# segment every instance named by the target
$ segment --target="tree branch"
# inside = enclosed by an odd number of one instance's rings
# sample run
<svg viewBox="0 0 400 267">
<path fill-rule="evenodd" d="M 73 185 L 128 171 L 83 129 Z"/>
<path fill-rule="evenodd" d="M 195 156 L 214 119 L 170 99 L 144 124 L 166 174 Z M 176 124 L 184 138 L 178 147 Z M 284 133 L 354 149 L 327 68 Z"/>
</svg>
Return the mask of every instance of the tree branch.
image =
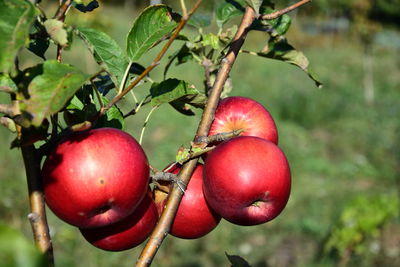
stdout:
<svg viewBox="0 0 400 267">
<path fill-rule="evenodd" d="M 208 136 L 197 136 L 195 140 L 196 143 L 204 143 L 209 144 L 217 142 L 222 142 L 232 138 L 235 137 L 239 136 L 244 130 L 242 129 L 238 129 L 240 130 L 234 130 L 230 132 L 219 133 L 214 135 Z"/>
<path fill-rule="evenodd" d="M 288 7 L 269 14 L 260 15 L 259 18 L 259 19 L 266 20 L 271 20 L 281 16 L 295 9 L 312 1 L 313 0 L 302 0 Z"/>
<path fill-rule="evenodd" d="M 139 76 L 135 78 L 133 82 L 130 84 L 123 90 L 114 97 L 106 106 L 101 109 L 99 113 L 99 117 L 103 115 L 116 103 L 131 90 L 156 67 L 171 45 L 178 36 L 180 32 L 186 24 L 190 18 L 192 14 L 196 11 L 202 1 L 203 0 L 198 0 L 190 11 L 187 16 L 182 17 L 180 22 L 175 30 L 162 49 L 156 57 L 152 62 Z"/>
<path fill-rule="evenodd" d="M 255 14 L 253 8 L 247 7 L 237 32 L 231 44 L 230 49 L 222 61 L 220 69 L 212 89 L 195 137 L 195 140 L 199 136 L 206 136 L 212 123 L 217 105 L 225 83 L 227 79 L 232 66 L 246 37 L 249 26 L 251 25 L 255 18 Z M 150 237 L 137 262 L 137 266 L 149 266 L 163 241 L 168 234 L 183 194 L 176 182 L 174 185 L 170 193 L 164 210 L 156 227 Z M 197 164 L 198 157 L 187 162 L 182 168 L 178 176 L 183 185 L 186 187 Z M 208 144 L 201 143 L 196 144 L 197 147 L 204 147 Z"/>
<path fill-rule="evenodd" d="M 28 216 L 32 229 L 36 246 L 47 256 L 48 266 L 54 266 L 53 250 L 47 222 L 46 215 L 42 182 L 40 172 L 40 158 L 34 146 L 32 145 L 21 147 L 22 154 L 26 172 L 31 213 Z"/>
<path fill-rule="evenodd" d="M 13 117 L 19 114 L 20 114 L 19 106 L 16 100 L 15 100 L 10 104 L 0 104 L 0 113 L 2 113 L 11 117 Z"/>
<path fill-rule="evenodd" d="M 66 12 L 67 12 L 70 7 L 72 3 L 72 0 L 65 0 L 59 7 L 56 13 L 53 18 L 59 20 L 64 21 Z"/>
</svg>

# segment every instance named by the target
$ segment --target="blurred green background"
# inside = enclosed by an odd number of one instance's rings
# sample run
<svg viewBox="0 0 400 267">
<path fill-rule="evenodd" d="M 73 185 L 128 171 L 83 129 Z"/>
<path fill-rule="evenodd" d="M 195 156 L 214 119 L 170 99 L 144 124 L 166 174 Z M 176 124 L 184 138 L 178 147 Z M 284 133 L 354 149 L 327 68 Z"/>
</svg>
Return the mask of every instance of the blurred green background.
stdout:
<svg viewBox="0 0 400 267">
<path fill-rule="evenodd" d="M 294 66 L 241 53 L 231 72 L 233 87 L 232 95 L 240 95 L 253 98 L 264 104 L 276 120 L 280 136 L 279 144 L 286 154 L 291 165 L 293 184 L 291 197 L 286 208 L 278 218 L 264 225 L 249 227 L 236 226 L 224 221 L 210 234 L 198 240 L 181 240 L 170 236 L 163 244 L 154 261 L 154 266 L 230 266 L 225 254 L 242 256 L 253 266 L 400 266 L 400 219 L 399 215 L 400 157 L 400 56 L 400 0 L 371 1 L 321 1 L 313 2 L 292 13 L 293 23 L 287 35 L 290 43 L 307 55 L 314 71 L 324 83 L 324 89 L 317 89 L 307 75 Z M 26 239 L 32 240 L 31 229 L 27 217 L 29 210 L 27 190 L 20 149 L 9 150 L 9 145 L 15 137 L 4 128 L 0 128 L 0 135 L 2 139 L 0 167 L 0 222 L 23 233 Z M 173 160 L 179 146 L 189 144 L 199 120 L 200 110 L 194 117 L 186 117 L 176 112 L 166 104 L 156 110 L 147 126 L 143 146 L 152 165 L 160 170 Z M 133 266 L 142 247 L 119 253 L 104 252 L 93 247 L 82 238 L 78 230 L 60 221 L 49 210 L 48 214 L 57 266 Z M 125 38 L 135 17 L 149 1 L 102 1 L 100 7 L 93 13 L 81 14 L 73 10 L 68 14 L 67 23 L 91 26 L 107 32 L 125 47 Z M 99 68 L 79 39 L 74 41 L 72 48 L 64 53 L 65 61 L 77 65 L 89 74 Z M 187 80 L 201 88 L 204 75 L 199 65 L 192 63 L 171 68 L 168 76 Z M 138 114 L 127 119 L 127 131 L 138 138 L 150 107 L 145 107 Z M 251 32 L 245 44 L 245 49 L 256 51 L 262 48 L 266 41 L 265 34 Z M 199 13 L 211 14 L 219 1 L 204 1 Z M 23 67 L 32 65 L 40 61 L 23 51 L 21 63 Z M 161 81 L 164 62 L 150 75 L 154 81 Z M 133 106 L 129 95 L 119 105 L 126 112 Z M 146 84 L 134 89 L 137 96 L 143 96 L 149 91 Z M 56 7 L 48 1 L 41 1 L 52 15 Z M 276 1 L 278 9 L 295 1 Z M 164 1 L 179 11 L 179 1 Z M 147 65 L 154 58 L 150 55 L 139 63 Z M 47 55 L 51 58 L 56 50 L 53 45 Z M 215 31 L 215 27 L 211 26 L 203 31 Z M 0 261 L 0 266 L 8 266 L 4 261 Z M 170 54 L 179 46 L 174 45 Z M 189 6 L 195 1 L 186 1 Z"/>
</svg>

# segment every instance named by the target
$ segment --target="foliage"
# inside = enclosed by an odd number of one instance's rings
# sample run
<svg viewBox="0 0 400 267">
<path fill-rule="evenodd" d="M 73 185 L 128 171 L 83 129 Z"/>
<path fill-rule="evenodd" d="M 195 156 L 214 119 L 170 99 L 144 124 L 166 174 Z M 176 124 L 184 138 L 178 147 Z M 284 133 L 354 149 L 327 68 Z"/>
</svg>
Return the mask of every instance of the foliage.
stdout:
<svg viewBox="0 0 400 267">
<path fill-rule="evenodd" d="M 42 267 L 47 266 L 46 260 L 44 256 L 40 252 L 31 242 L 18 231 L 7 226 L 2 223 L 0 226 L 0 258 L 2 266 L 15 267 Z"/>
<path fill-rule="evenodd" d="M 368 197 L 363 196 L 357 198 L 344 208 L 337 227 L 332 231 L 330 236 L 325 245 L 325 251 L 337 250 L 341 257 L 345 257 L 347 253 L 353 253 L 360 255 L 365 253 L 367 249 L 366 242 L 371 238 L 375 239 L 379 237 L 380 232 L 379 229 L 388 221 L 399 216 L 400 202 L 398 195 L 378 195 L 380 196 Z"/>
</svg>

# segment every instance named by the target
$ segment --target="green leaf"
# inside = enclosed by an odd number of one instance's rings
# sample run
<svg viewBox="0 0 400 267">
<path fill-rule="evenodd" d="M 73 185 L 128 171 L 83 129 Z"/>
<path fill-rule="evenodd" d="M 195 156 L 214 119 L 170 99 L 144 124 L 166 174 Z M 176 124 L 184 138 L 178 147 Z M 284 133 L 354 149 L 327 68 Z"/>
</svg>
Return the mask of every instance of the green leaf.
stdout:
<svg viewBox="0 0 400 267">
<path fill-rule="evenodd" d="M 127 67 L 129 63 L 126 56 L 116 41 L 109 36 L 105 33 L 91 28 L 78 28 L 78 34 L 88 45 L 94 56 L 99 64 L 103 66 L 110 74 L 114 83 L 118 86 L 121 82 L 124 76 Z"/>
<path fill-rule="evenodd" d="M 61 45 L 62 46 L 67 46 L 68 42 L 68 35 L 63 22 L 56 19 L 49 19 L 44 22 L 44 26 L 51 39 L 57 44 Z"/>
<path fill-rule="evenodd" d="M 20 0 L 6 0 L 8 1 L 0 0 L 0 34 L 1 38 L 0 47 L 0 72 L 9 73 L 13 68 L 14 60 L 19 50 L 28 43 L 29 29 L 35 18 L 36 14 L 36 10 L 32 4 L 28 1 Z"/>
<path fill-rule="evenodd" d="M 204 28 L 210 25 L 211 23 L 211 16 L 207 14 L 200 14 L 194 13 L 190 18 L 188 22 L 188 24 L 197 28 Z"/>
<path fill-rule="evenodd" d="M 64 118 L 68 126 L 76 125 L 92 119 L 97 114 L 101 107 L 101 105 L 97 95 L 93 90 L 97 90 L 89 85 L 85 86 L 78 91 L 70 101 L 64 112 Z M 94 128 L 110 127 L 120 129 L 125 129 L 125 122 L 121 111 L 115 104 L 95 123 Z M 102 101 L 103 105 L 109 104 L 109 100 L 104 96 L 101 96 Z"/>
<path fill-rule="evenodd" d="M 258 14 L 259 16 L 260 8 L 262 5 L 263 4 L 263 0 L 246 0 L 246 1 L 248 4 L 249 5 L 255 10 L 257 16 Z"/>
<path fill-rule="evenodd" d="M 201 42 L 203 46 L 210 46 L 214 49 L 220 49 L 221 47 L 220 43 L 219 38 L 218 36 L 212 33 L 210 33 L 202 35 L 202 42 Z"/>
<path fill-rule="evenodd" d="M 99 7 L 99 4 L 97 0 L 90 1 L 89 3 L 85 5 L 82 0 L 76 0 L 73 2 L 73 6 L 78 10 L 84 13 L 93 11 L 95 9 Z"/>
<path fill-rule="evenodd" d="M 165 103 L 167 103 L 186 97 L 200 94 L 198 90 L 184 81 L 176 79 L 168 79 L 160 83 L 153 83 L 150 89 L 150 93 L 152 98 L 150 103 L 155 106 Z"/>
<path fill-rule="evenodd" d="M 17 87 L 14 82 L 8 75 L 4 74 L 0 74 L 0 91 L 11 93 L 13 92 L 17 92 Z"/>
<path fill-rule="evenodd" d="M 361 195 L 357 197 L 345 207 L 336 226 L 331 232 L 329 237 L 326 241 L 324 248 L 325 254 L 335 249 L 342 256 L 349 252 L 349 250 L 355 250 L 355 252 L 362 250 L 366 245 L 368 239 L 376 237 L 383 225 L 393 219 L 398 218 L 400 209 L 400 200 L 398 195 L 388 193 L 383 195 L 365 196 Z"/>
<path fill-rule="evenodd" d="M 273 20 L 269 21 L 272 25 L 277 33 L 277 34 L 282 35 L 286 33 L 290 27 L 291 23 L 291 19 L 289 15 L 285 14 Z"/>
<path fill-rule="evenodd" d="M 42 267 L 47 266 L 46 259 L 44 255 L 23 235 L 18 231 L 11 228 L 3 224 L 0 224 L 0 252 L 1 266 L 14 267 Z"/>
<path fill-rule="evenodd" d="M 199 93 L 197 94 L 193 94 L 185 95 L 175 100 L 170 102 L 170 105 L 179 112 L 183 114 L 189 116 L 191 116 L 196 115 L 195 114 L 191 108 L 192 107 L 200 108 L 204 109 L 205 105 L 207 101 L 207 97 L 203 94 Z"/>
<path fill-rule="evenodd" d="M 216 21 L 219 28 L 222 28 L 224 24 L 230 20 L 232 18 L 243 14 L 244 10 L 245 2 L 246 1 L 240 0 L 236 1 L 227 1 L 222 3 L 217 7 L 216 12 Z"/>
<path fill-rule="evenodd" d="M 131 61 L 136 61 L 147 51 L 154 45 L 158 42 L 165 36 L 173 31 L 177 25 L 177 23 L 174 19 L 173 15 L 168 7 L 164 5 L 154 5 L 145 9 L 139 16 L 135 21 L 128 35 L 127 40 L 127 53 Z"/>
<path fill-rule="evenodd" d="M 278 18 L 270 20 L 257 20 L 253 23 L 252 28 L 254 30 L 266 31 L 270 33 L 273 36 L 279 35 L 283 35 L 287 32 L 290 27 L 291 23 L 291 18 L 289 15 L 285 14 L 283 15 L 278 17 Z M 263 15 L 264 14 L 269 14 L 274 12 L 277 11 L 271 8 L 267 7 L 268 8 L 262 8 Z"/>
<path fill-rule="evenodd" d="M 187 46 L 187 43 L 184 43 L 182 47 L 169 57 L 169 59 L 165 67 L 164 72 L 164 79 L 166 76 L 168 71 L 172 64 L 175 59 L 177 60 L 176 65 L 179 65 L 185 63 L 194 58 L 192 53 L 194 52 Z"/>
<path fill-rule="evenodd" d="M 95 126 L 96 128 L 109 127 L 120 129 L 124 130 L 125 126 L 125 121 L 123 117 L 123 115 L 120 109 L 115 105 L 113 105 L 106 113 L 105 115 L 100 118 Z M 103 104 L 107 104 L 109 101 L 106 97 L 102 97 Z"/>
<path fill-rule="evenodd" d="M 235 255 L 229 255 L 226 251 L 225 253 L 228 259 L 231 264 L 231 267 L 251 267 L 251 266 L 246 260 L 239 256 Z"/>
<path fill-rule="evenodd" d="M 178 100 L 177 100 L 170 102 L 170 105 L 176 110 L 182 114 L 187 116 L 191 116 L 195 115 L 195 114 L 191 108 L 191 106 L 189 104 L 182 102 Z"/>
<path fill-rule="evenodd" d="M 32 80 L 28 87 L 28 92 L 29 96 L 23 102 L 21 109 L 26 117 L 31 120 L 32 124 L 35 126 L 39 126 L 45 117 L 54 114 L 63 108 L 67 102 L 83 84 L 84 84 L 88 77 L 79 70 L 72 66 L 65 64 L 61 64 L 54 60 L 50 61 L 46 61 L 43 65 L 43 73 Z"/>
<path fill-rule="evenodd" d="M 175 161 L 179 163 L 182 162 L 183 162 L 188 158 L 190 153 L 190 149 L 184 148 L 182 145 L 178 150 L 178 151 L 175 157 Z"/>
<path fill-rule="evenodd" d="M 276 38 L 271 38 L 269 42 L 269 48 L 267 52 L 260 52 L 256 54 L 259 56 L 274 59 L 290 63 L 300 68 L 307 73 L 309 77 L 313 80 L 318 88 L 321 88 L 323 84 L 319 80 L 315 74 L 311 71 L 309 66 L 309 62 L 306 56 L 301 52 L 297 50 L 292 46 L 288 43 L 286 39 L 282 37 L 278 37 Z"/>
</svg>

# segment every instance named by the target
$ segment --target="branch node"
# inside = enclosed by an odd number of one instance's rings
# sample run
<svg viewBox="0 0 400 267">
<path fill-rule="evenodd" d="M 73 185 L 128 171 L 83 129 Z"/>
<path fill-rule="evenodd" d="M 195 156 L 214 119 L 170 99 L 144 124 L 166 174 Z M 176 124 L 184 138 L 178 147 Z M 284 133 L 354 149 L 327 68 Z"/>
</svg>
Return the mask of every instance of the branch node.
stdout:
<svg viewBox="0 0 400 267">
<path fill-rule="evenodd" d="M 39 214 L 35 212 L 30 212 L 32 213 L 29 213 L 27 217 L 28 217 L 28 220 L 32 223 L 30 224 L 34 224 L 38 222 L 40 218 L 40 215 Z"/>
</svg>

